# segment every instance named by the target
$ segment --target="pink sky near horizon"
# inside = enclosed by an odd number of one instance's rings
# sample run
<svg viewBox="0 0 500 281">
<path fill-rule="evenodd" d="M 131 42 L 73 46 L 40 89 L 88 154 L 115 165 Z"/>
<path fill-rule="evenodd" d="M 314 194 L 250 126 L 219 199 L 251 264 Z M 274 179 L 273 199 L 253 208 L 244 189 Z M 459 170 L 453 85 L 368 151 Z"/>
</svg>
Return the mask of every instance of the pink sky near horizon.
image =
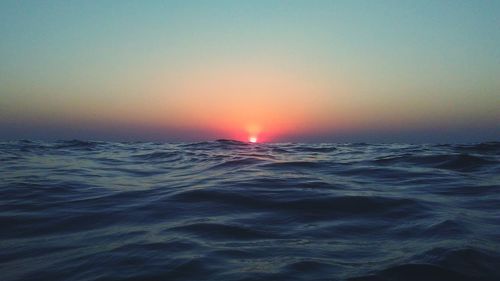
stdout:
<svg viewBox="0 0 500 281">
<path fill-rule="evenodd" d="M 149 3 L 55 2 L 25 4 L 5 1 L 0 7 L 0 61 L 0 139 L 57 138 L 192 140 L 223 138 L 246 140 L 253 135 L 261 141 L 330 140 L 356 135 L 363 139 L 404 139 L 410 141 L 420 136 L 429 140 L 448 139 L 457 141 L 494 139 L 500 137 L 500 78 L 500 40 L 498 4 L 467 2 L 455 5 L 436 2 L 403 3 L 363 1 L 292 1 L 285 5 L 279 1 L 191 1 Z"/>
</svg>

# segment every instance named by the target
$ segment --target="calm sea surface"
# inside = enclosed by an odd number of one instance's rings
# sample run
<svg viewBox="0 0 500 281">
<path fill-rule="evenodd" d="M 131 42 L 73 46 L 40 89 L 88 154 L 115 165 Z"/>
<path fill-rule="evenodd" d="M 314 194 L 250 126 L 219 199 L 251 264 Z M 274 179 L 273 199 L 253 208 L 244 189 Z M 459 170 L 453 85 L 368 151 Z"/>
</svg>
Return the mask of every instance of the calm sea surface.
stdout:
<svg viewBox="0 0 500 281">
<path fill-rule="evenodd" d="M 0 143 L 0 280 L 348 280 L 500 280 L 500 142 L 470 145 L 346 144 L 252 144 L 222 140 L 211 142 L 170 144 L 166 143 L 118 143 L 75 141 L 43 142 L 21 141 Z"/>
</svg>

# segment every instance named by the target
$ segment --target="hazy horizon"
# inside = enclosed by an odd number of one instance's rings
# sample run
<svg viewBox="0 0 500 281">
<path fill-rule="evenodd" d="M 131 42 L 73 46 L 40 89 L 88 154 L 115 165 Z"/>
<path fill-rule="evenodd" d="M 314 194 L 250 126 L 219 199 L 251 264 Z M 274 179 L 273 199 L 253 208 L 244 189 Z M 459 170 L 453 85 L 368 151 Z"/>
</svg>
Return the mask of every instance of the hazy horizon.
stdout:
<svg viewBox="0 0 500 281">
<path fill-rule="evenodd" d="M 1 1 L 0 9 L 0 140 L 29 139 L 53 140 L 72 139 L 115 141 L 193 141 L 223 139 L 247 140 L 251 136 L 258 137 L 259 142 L 353 142 L 468 143 L 500 140 L 500 2 L 490 1 L 121 1 L 43 2 Z"/>
</svg>

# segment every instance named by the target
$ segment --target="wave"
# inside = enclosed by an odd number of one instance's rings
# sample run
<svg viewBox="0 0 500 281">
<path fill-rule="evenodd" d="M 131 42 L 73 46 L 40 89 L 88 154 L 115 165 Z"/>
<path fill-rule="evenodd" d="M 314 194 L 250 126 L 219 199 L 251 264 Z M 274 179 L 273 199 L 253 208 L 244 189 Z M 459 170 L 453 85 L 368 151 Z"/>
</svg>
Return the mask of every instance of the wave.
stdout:
<svg viewBox="0 0 500 281">
<path fill-rule="evenodd" d="M 78 140 L 74 139 L 76 140 L 62 141 L 60 141 L 56 143 L 55 147 L 56 149 L 67 148 L 92 148 L 104 143 L 105 142 L 88 141 Z"/>
<path fill-rule="evenodd" d="M 188 233 L 194 235 L 203 237 L 205 239 L 213 239 L 229 241 L 236 240 L 261 239 L 266 239 L 277 238 L 280 236 L 272 233 L 254 229 L 250 227 L 228 224 L 206 223 L 195 223 L 176 227 L 168 229 L 168 232 L 173 231 L 178 231 Z"/>
<path fill-rule="evenodd" d="M 227 139 L 219 139 L 215 141 L 216 143 L 226 145 L 246 146 L 250 145 L 249 143 L 235 140 Z"/>
<path fill-rule="evenodd" d="M 180 160 L 182 157 L 180 152 L 176 151 L 161 152 L 156 151 L 154 152 L 136 155 L 132 156 L 137 159 L 144 160 L 169 160 L 173 161 L 176 160 Z"/>
<path fill-rule="evenodd" d="M 500 142 L 486 142 L 477 144 L 469 145 L 455 145 L 456 149 L 465 153 L 492 153 L 497 155 L 500 154 Z"/>
<path fill-rule="evenodd" d="M 423 155 L 403 154 L 405 155 L 389 156 L 390 157 L 385 156 L 374 160 L 374 163 L 378 164 L 391 165 L 405 164 L 414 165 L 422 167 L 426 167 L 462 171 L 469 171 L 478 170 L 490 166 L 495 166 L 498 162 L 486 158 L 489 156 L 477 156 L 465 154 L 456 154 L 434 155 Z"/>
<path fill-rule="evenodd" d="M 392 266 L 374 274 L 348 279 L 352 281 L 399 280 L 463 280 L 492 281 L 497 279 L 500 273 L 497 265 L 499 261 L 500 256 L 490 254 L 474 248 L 456 249 L 435 248 L 416 258 L 420 263 L 415 262 Z"/>
<path fill-rule="evenodd" d="M 500 158 L 498 142 L 475 144 L 349 144 L 251 143 L 223 140 L 189 143 L 100 142 L 79 140 L 49 142 L 25 140 L 0 143 L 0 266 L 3 280 L 68 280 L 83 281 L 106 280 L 477 280 L 500 280 L 500 247 Z"/>
</svg>

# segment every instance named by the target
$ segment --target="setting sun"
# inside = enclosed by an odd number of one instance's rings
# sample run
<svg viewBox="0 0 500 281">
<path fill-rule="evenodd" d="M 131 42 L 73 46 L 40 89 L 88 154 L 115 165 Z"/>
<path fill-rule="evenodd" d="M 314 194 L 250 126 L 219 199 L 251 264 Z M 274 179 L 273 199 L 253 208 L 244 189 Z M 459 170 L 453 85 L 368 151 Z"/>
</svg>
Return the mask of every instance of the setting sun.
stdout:
<svg viewBox="0 0 500 281">
<path fill-rule="evenodd" d="M 254 143 L 258 142 L 257 141 L 257 137 L 249 137 L 249 142 Z"/>
</svg>

